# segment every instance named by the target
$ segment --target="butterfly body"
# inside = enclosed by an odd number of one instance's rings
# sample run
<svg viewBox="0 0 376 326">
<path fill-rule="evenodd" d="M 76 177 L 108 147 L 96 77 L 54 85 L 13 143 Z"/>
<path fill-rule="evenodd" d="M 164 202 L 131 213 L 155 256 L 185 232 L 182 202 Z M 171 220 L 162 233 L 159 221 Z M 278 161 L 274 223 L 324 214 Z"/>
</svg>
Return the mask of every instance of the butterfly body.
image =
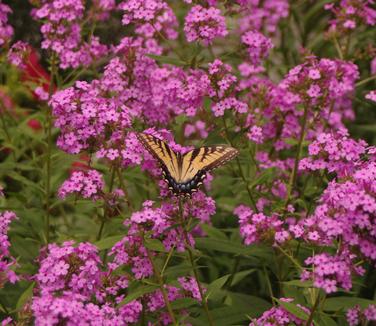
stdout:
<svg viewBox="0 0 376 326">
<path fill-rule="evenodd" d="M 207 172 L 224 164 L 233 158 L 238 155 L 238 151 L 234 148 L 226 146 L 210 146 L 197 148 L 184 154 L 181 154 L 174 151 L 163 141 L 151 135 L 140 133 L 137 136 L 142 145 L 157 159 L 161 167 L 163 176 L 168 185 L 170 190 L 177 196 L 190 196 L 192 192 L 197 191 L 202 184 L 206 176 Z"/>
</svg>

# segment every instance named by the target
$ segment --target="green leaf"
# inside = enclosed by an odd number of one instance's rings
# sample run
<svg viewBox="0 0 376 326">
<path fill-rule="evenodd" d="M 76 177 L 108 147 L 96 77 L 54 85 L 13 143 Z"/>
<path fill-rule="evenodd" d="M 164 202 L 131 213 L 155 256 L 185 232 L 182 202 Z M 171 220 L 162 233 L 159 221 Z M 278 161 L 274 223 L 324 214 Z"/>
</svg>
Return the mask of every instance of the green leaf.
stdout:
<svg viewBox="0 0 376 326">
<path fill-rule="evenodd" d="M 223 276 L 215 280 L 211 283 L 208 285 L 207 290 L 206 297 L 208 298 L 212 295 L 214 294 L 223 287 L 229 278 L 230 276 L 230 274 Z"/>
<path fill-rule="evenodd" d="M 305 320 L 305 321 L 308 320 L 309 316 L 307 313 L 295 304 L 291 302 L 287 302 L 277 299 L 276 300 L 279 304 L 281 306 L 289 312 L 300 319 Z"/>
<path fill-rule="evenodd" d="M 33 295 L 33 291 L 35 284 L 35 282 L 32 282 L 20 296 L 17 302 L 16 306 L 16 310 L 18 311 L 22 309 L 22 308 L 29 299 L 31 299 L 32 295 Z"/>
<path fill-rule="evenodd" d="M 212 317 L 216 326 L 224 326 L 233 325 L 233 324 L 242 322 L 248 319 L 246 315 L 248 311 L 245 311 L 242 309 L 235 306 L 231 307 L 225 307 L 213 309 L 211 312 Z"/>
<path fill-rule="evenodd" d="M 290 280 L 292 281 L 281 282 L 285 285 L 289 286 L 293 286 L 307 288 L 313 287 L 312 281 L 308 281 L 294 280 Z"/>
<path fill-rule="evenodd" d="M 99 250 L 103 250 L 108 249 L 112 247 L 118 242 L 124 238 L 124 235 L 114 235 L 116 236 L 111 236 L 100 240 L 94 243 L 94 244 Z"/>
<path fill-rule="evenodd" d="M 181 298 L 172 302 L 171 305 L 172 309 L 174 309 L 178 310 L 188 308 L 194 305 L 200 304 L 196 299 L 190 298 Z"/>
<path fill-rule="evenodd" d="M 261 315 L 265 311 L 271 308 L 271 304 L 265 300 L 256 296 L 244 294 L 244 293 L 235 292 L 227 291 L 223 291 L 227 296 L 225 302 L 228 306 L 235 307 L 240 310 L 245 312 L 248 316 L 253 317 L 257 317 Z"/>
<path fill-rule="evenodd" d="M 328 315 L 324 314 L 321 313 L 313 318 L 314 323 L 319 326 L 337 326 L 337 324 L 335 320 L 334 320 L 330 317 Z"/>
<path fill-rule="evenodd" d="M 26 186 L 32 187 L 40 193 L 44 194 L 44 189 L 37 184 L 21 175 L 13 171 L 9 171 L 8 170 L 7 175 L 15 180 L 20 182 Z"/>
<path fill-rule="evenodd" d="M 251 269 L 243 271 L 242 271 L 235 274 L 233 279 L 231 283 L 232 287 L 233 286 L 241 281 L 250 274 L 255 272 L 258 270 L 256 269 Z"/>
<path fill-rule="evenodd" d="M 160 240 L 156 239 L 147 239 L 146 238 L 145 243 L 146 248 L 150 249 L 154 251 L 162 252 L 166 252 L 166 250 L 163 244 Z"/>
<path fill-rule="evenodd" d="M 256 245 L 246 246 L 242 245 L 241 243 L 237 243 L 229 240 L 216 239 L 210 238 L 197 238 L 195 240 L 197 248 L 201 249 L 212 250 L 229 253 L 235 254 L 252 255 L 266 258 L 271 254 L 270 250 L 266 247 Z"/>
<path fill-rule="evenodd" d="M 147 54 L 147 56 L 155 60 L 160 63 L 165 64 L 170 64 L 176 66 L 186 66 L 187 64 L 187 63 L 179 59 L 170 57 L 171 56 L 161 56 L 157 55 Z"/>
<path fill-rule="evenodd" d="M 153 292 L 160 287 L 152 285 L 142 285 L 137 288 L 132 290 L 130 290 L 130 292 L 126 297 L 126 298 L 121 301 L 118 305 L 118 307 L 120 307 L 140 297 L 145 294 L 147 294 Z"/>
<path fill-rule="evenodd" d="M 164 275 L 171 279 L 175 278 L 175 279 L 180 276 L 186 276 L 188 272 L 189 273 L 193 271 L 193 269 L 191 265 L 185 264 L 184 263 L 179 265 L 169 267 L 165 270 Z M 207 266 L 196 266 L 196 268 L 204 268 Z"/>
<path fill-rule="evenodd" d="M 333 311 L 346 310 L 355 306 L 355 305 L 359 305 L 363 309 L 368 307 L 368 306 L 372 304 L 374 305 L 376 304 L 376 300 L 370 300 L 361 298 L 353 297 L 346 297 L 342 296 L 344 297 L 335 297 L 327 298 L 325 301 L 323 308 L 326 311 Z"/>
<path fill-rule="evenodd" d="M 271 180 L 274 177 L 275 171 L 274 167 L 273 168 L 267 169 L 260 174 L 250 185 L 250 188 L 253 188 L 258 185 L 262 185 L 266 183 Z"/>
<path fill-rule="evenodd" d="M 207 234 L 210 238 L 215 238 L 225 240 L 227 240 L 227 236 L 220 230 L 214 227 L 207 224 L 202 224 L 201 227 Z"/>
</svg>

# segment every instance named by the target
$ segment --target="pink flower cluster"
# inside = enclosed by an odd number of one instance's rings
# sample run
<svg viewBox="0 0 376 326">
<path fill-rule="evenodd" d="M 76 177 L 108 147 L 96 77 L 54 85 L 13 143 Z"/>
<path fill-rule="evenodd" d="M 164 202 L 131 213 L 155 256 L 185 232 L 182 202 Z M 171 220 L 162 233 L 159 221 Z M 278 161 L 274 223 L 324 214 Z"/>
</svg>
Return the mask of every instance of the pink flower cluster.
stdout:
<svg viewBox="0 0 376 326">
<path fill-rule="evenodd" d="M 82 41 L 81 32 L 82 28 L 81 23 L 85 13 L 85 6 L 83 0 L 42 0 L 39 7 L 34 9 L 33 14 L 34 18 L 43 22 L 41 29 L 44 39 L 42 42 L 42 48 L 51 50 L 55 52 L 60 60 L 60 66 L 62 69 L 71 68 L 76 68 L 81 65 L 85 66 L 89 66 L 93 60 L 105 55 L 107 51 L 107 47 L 101 44 L 98 37 L 92 36 L 89 42 Z"/>
<path fill-rule="evenodd" d="M 244 34 L 243 34 L 241 38 L 242 42 L 246 46 L 249 58 L 252 65 L 256 66 L 260 65 L 262 59 L 266 58 L 268 56 L 269 52 L 273 47 L 273 44 L 269 38 L 265 37 L 262 33 L 255 31 L 250 31 Z"/>
<path fill-rule="evenodd" d="M 209 62 L 208 77 L 210 81 L 210 86 L 208 92 L 209 95 L 215 104 L 212 107 L 213 114 L 217 117 L 224 115 L 225 110 L 233 109 L 239 113 L 243 113 L 247 112 L 248 108 L 247 104 L 236 98 L 235 95 L 237 88 L 238 82 L 236 76 L 233 75 L 231 66 L 227 64 L 224 64 L 221 60 L 217 59 L 214 62 L 210 63 Z"/>
<path fill-rule="evenodd" d="M 188 292 L 192 298 L 194 298 L 199 301 L 202 301 L 201 295 L 199 289 L 197 282 L 194 278 L 190 277 L 179 277 L 178 280 L 185 292 Z M 203 291 L 205 294 L 206 290 L 207 289 L 202 289 L 205 291 Z"/>
<path fill-rule="evenodd" d="M 128 287 L 128 280 L 123 276 L 117 276 L 101 270 L 101 263 L 96 246 L 88 243 L 80 243 L 76 248 L 73 241 L 68 241 L 59 246 L 54 244 L 50 244 L 46 253 L 46 257 L 41 260 L 39 272 L 36 276 L 37 286 L 37 291 L 32 300 L 32 308 L 36 325 L 57 325 L 63 321 L 70 325 L 110 324 L 123 325 L 137 321 L 142 308 L 141 303 L 135 300 L 118 308 L 116 306 L 124 297 L 118 293 Z"/>
<path fill-rule="evenodd" d="M 304 223 L 312 232 L 316 231 L 316 240 L 320 242 L 329 243 L 336 240 L 340 235 L 344 246 L 348 246 L 356 248 L 362 254 L 373 261 L 376 261 L 376 237 L 374 212 L 376 211 L 376 190 L 375 186 L 376 176 L 376 166 L 375 161 L 365 163 L 351 175 L 342 180 L 335 180 L 331 181 L 320 199 L 320 205 L 318 205 L 313 215 L 307 218 Z"/>
<path fill-rule="evenodd" d="M 349 326 L 357 326 L 362 321 L 376 321 L 376 305 L 369 305 L 368 307 L 362 310 L 359 306 L 355 306 L 354 308 L 349 309 L 346 313 L 346 317 L 347 321 L 349 324 Z"/>
<path fill-rule="evenodd" d="M 188 42 L 202 41 L 204 45 L 208 45 L 212 43 L 215 38 L 227 36 L 228 32 L 226 28 L 226 23 L 225 19 L 221 14 L 220 10 L 214 7 L 205 8 L 199 5 L 195 5 L 188 13 L 185 18 L 184 30 Z"/>
<path fill-rule="evenodd" d="M 192 298 L 197 300 L 201 302 L 199 290 L 196 281 L 191 277 L 179 277 L 177 281 L 180 287 L 166 285 L 165 288 L 167 292 L 168 300 L 172 302 L 178 299 L 188 298 Z M 145 300 L 147 303 L 147 309 L 152 313 L 153 313 L 165 307 L 165 303 L 161 291 L 157 290 L 151 294 L 145 296 Z M 170 325 L 172 322 L 170 316 L 165 312 L 161 312 L 159 318 L 158 318 L 162 325 Z M 185 313 L 184 311 L 180 312 L 184 315 Z M 182 325 L 186 325 L 185 323 Z"/>
<path fill-rule="evenodd" d="M 261 31 L 265 31 L 269 34 L 276 33 L 279 22 L 284 18 L 288 17 L 289 13 L 289 2 L 286 0 L 271 0 L 259 1 L 237 0 L 238 4 L 242 5 L 240 11 L 241 17 L 239 20 L 239 25 L 241 33 L 251 30 Z"/>
<path fill-rule="evenodd" d="M 366 94 L 365 98 L 371 101 L 376 102 L 376 90 L 373 90 L 371 91 L 367 94 Z"/>
<path fill-rule="evenodd" d="M 322 169 L 326 169 L 330 172 L 336 172 L 338 176 L 345 176 L 352 172 L 355 167 L 357 162 L 359 162 L 364 153 L 365 155 L 367 143 L 362 140 L 357 141 L 349 137 L 349 132 L 345 129 L 338 129 L 335 133 L 331 132 L 318 134 L 308 147 L 309 153 L 309 157 L 301 159 L 299 168 L 302 170 L 309 170 L 313 171 Z"/>
<path fill-rule="evenodd" d="M 205 122 L 201 120 L 197 120 L 194 124 L 186 124 L 184 131 L 184 136 L 188 138 L 189 137 L 195 134 L 196 134 L 202 138 L 206 138 L 208 136 L 208 132 L 206 127 L 206 123 Z"/>
<path fill-rule="evenodd" d="M 352 259 L 356 257 L 345 251 L 340 255 L 332 256 L 326 253 L 315 255 L 306 259 L 305 263 L 312 266 L 312 271 L 305 270 L 301 275 L 302 280 L 312 279 L 314 287 L 322 288 L 327 293 L 332 293 L 337 291 L 339 286 L 340 287 L 348 291 L 352 286 L 352 281 L 351 277 L 352 271 L 354 271 L 361 276 L 365 271 L 360 267 L 354 267 Z"/>
<path fill-rule="evenodd" d="M 295 103 L 303 103 L 313 108 L 324 111 L 324 117 L 330 118 L 330 115 L 336 105 L 346 109 L 346 98 L 353 93 L 355 88 L 355 82 L 359 77 L 358 67 L 354 63 L 339 60 L 321 59 L 312 56 L 307 58 L 306 62 L 291 69 L 288 74 L 280 84 L 281 88 L 293 94 Z"/>
<path fill-rule="evenodd" d="M 152 102 L 158 107 L 158 111 L 154 112 L 155 118 L 151 117 L 150 122 L 154 121 L 163 120 L 157 116 L 164 114 L 163 122 L 165 123 L 173 116 L 172 113 L 177 114 L 185 114 L 190 117 L 194 116 L 202 105 L 204 96 L 205 96 L 209 85 L 209 81 L 206 74 L 202 71 L 198 69 L 191 69 L 186 71 L 181 68 L 164 66 L 166 67 L 158 68 L 151 73 L 152 91 Z M 169 114 L 165 114 L 160 107 L 162 105 L 168 110 Z"/>
<path fill-rule="evenodd" d="M 373 26 L 376 22 L 376 11 L 372 5 L 373 1 L 361 0 L 343 0 L 334 2 L 325 5 L 325 9 L 330 11 L 334 14 L 335 18 L 330 21 L 330 27 L 329 31 L 341 34 L 345 34 L 349 33 L 356 28 L 361 25 L 368 25 Z"/>
<path fill-rule="evenodd" d="M 71 175 L 62 185 L 59 189 L 58 193 L 60 198 L 64 198 L 71 194 L 75 194 L 84 198 L 90 198 L 94 200 L 98 199 L 103 191 L 104 185 L 103 177 L 98 171 L 94 170 L 89 170 L 87 171 L 73 171 Z"/>
<path fill-rule="evenodd" d="M 77 153 L 90 147 L 99 150 L 101 145 L 106 147 L 106 141 L 116 143 L 123 134 L 120 132 L 114 132 L 108 140 L 104 138 L 106 130 L 119 130 L 130 126 L 130 122 L 132 111 L 130 108 L 120 102 L 119 96 L 126 96 L 125 92 L 130 96 L 127 86 L 126 65 L 117 58 L 111 61 L 107 66 L 101 80 L 95 80 L 90 83 L 84 82 L 76 82 L 75 86 L 58 92 L 53 97 L 50 103 L 53 109 L 53 114 L 56 116 L 55 125 L 61 129 L 62 133 L 59 137 L 57 144 L 64 150 L 70 153 Z M 118 152 L 110 152 L 108 158 L 112 160 L 118 156 Z M 119 127 L 113 128 L 114 124 Z M 117 92 L 118 96 L 114 96 Z M 110 95 L 112 91 L 113 96 Z"/>
<path fill-rule="evenodd" d="M 13 44 L 8 52 L 8 61 L 15 66 L 19 68 L 24 68 L 25 66 L 25 59 L 29 56 L 30 48 L 28 44 L 22 41 L 17 41 L 17 42 Z"/>
<path fill-rule="evenodd" d="M 240 205 L 234 210 L 234 214 L 238 216 L 239 220 L 240 232 L 241 235 L 244 239 L 244 243 L 248 245 L 256 243 L 268 241 L 274 243 L 281 243 L 287 240 L 290 236 L 288 232 L 283 229 L 283 222 L 277 215 L 267 216 L 262 213 L 254 213 L 248 206 Z"/>
<path fill-rule="evenodd" d="M 294 315 L 281 306 L 277 306 L 270 309 L 264 312 L 262 316 L 256 320 L 252 321 L 248 326 L 256 326 L 260 325 L 271 326 L 278 326 L 301 325 L 305 325 L 306 321 L 299 318 Z M 300 309 L 308 315 L 309 315 L 310 311 L 305 307 L 297 303 L 297 305 Z M 281 298 L 280 300 L 284 302 L 291 302 L 294 300 L 291 298 Z"/>
<path fill-rule="evenodd" d="M 197 109 L 201 107 L 203 98 L 207 91 L 209 81 L 205 73 L 200 70 L 185 70 L 169 66 L 160 68 L 153 59 L 147 57 L 140 39 L 124 38 L 116 50 L 118 56 L 112 59 L 106 67 L 100 79 L 90 82 L 77 82 L 74 86 L 56 93 L 50 102 L 55 118 L 55 126 L 62 130 L 57 143 L 59 147 L 70 153 L 77 153 L 89 149 L 97 153 L 97 157 L 105 157 L 111 161 L 119 160 L 126 164 L 137 164 L 141 161 L 139 156 L 141 149 L 133 134 L 126 131 L 136 116 L 141 117 L 147 125 L 166 124 L 175 116 L 179 114 L 195 115 Z"/>
<path fill-rule="evenodd" d="M 0 47 L 2 47 L 9 42 L 9 41 L 13 35 L 13 29 L 8 23 L 8 15 L 13 12 L 12 11 L 9 6 L 0 2 Z"/>
<path fill-rule="evenodd" d="M 16 214 L 10 211 L 6 211 L 0 214 L 0 288 L 2 288 L 4 284 L 8 281 L 14 283 L 19 279 L 13 269 L 17 264 L 16 260 L 11 255 L 9 251 L 10 243 L 7 233 L 8 233 L 10 223 L 17 218 Z"/>
<path fill-rule="evenodd" d="M 122 21 L 123 25 L 135 24 L 136 26 L 135 32 L 139 35 L 148 38 L 152 38 L 160 34 L 169 39 L 174 39 L 178 36 L 176 31 L 177 21 L 175 14 L 166 2 L 162 0 L 126 0 L 119 3 L 119 8 L 124 11 Z"/>
</svg>

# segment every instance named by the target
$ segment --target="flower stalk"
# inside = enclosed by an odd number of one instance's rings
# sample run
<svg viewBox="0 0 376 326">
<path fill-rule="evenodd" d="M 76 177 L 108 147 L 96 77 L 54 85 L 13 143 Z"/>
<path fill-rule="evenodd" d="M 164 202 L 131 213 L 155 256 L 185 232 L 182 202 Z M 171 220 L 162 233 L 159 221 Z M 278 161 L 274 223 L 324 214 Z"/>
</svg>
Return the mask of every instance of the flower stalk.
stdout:
<svg viewBox="0 0 376 326">
<path fill-rule="evenodd" d="M 284 208 L 285 212 L 288 206 L 290 202 L 293 189 L 296 182 L 300 159 L 303 146 L 303 143 L 305 136 L 307 122 L 308 112 L 308 106 L 306 105 L 305 104 L 304 109 L 303 120 L 301 126 L 301 130 L 298 145 L 298 147 L 295 158 L 294 165 L 293 169 L 290 175 L 290 179 L 289 180 L 287 194 Z"/>
<path fill-rule="evenodd" d="M 47 140 L 47 146 L 46 169 L 46 182 L 45 186 L 46 190 L 45 207 L 46 207 L 45 228 L 45 236 L 47 244 L 50 242 L 50 220 L 51 198 L 50 200 L 51 194 L 51 166 L 52 144 L 52 112 L 49 106 L 47 106 L 46 111 L 46 121 L 45 132 Z M 54 52 L 51 56 L 51 75 L 49 87 L 49 98 L 50 100 L 54 92 L 54 82 L 56 75 L 57 71 L 56 60 L 56 56 Z"/>
<path fill-rule="evenodd" d="M 164 301 L 169 314 L 173 325 L 178 325 L 174 312 L 170 303 L 168 297 L 167 291 L 166 291 L 164 282 L 163 277 L 160 272 L 158 267 L 153 258 L 151 253 L 145 244 L 145 240 L 142 231 L 141 232 L 142 240 L 144 244 L 145 249 L 147 253 L 148 258 L 151 263 L 153 270 L 158 282 L 160 290 L 162 294 L 163 298 Z"/>
<path fill-rule="evenodd" d="M 214 326 L 214 322 L 212 317 L 208 306 L 206 297 L 204 296 L 204 292 L 201 283 L 200 284 L 197 268 L 189 241 L 189 239 L 186 227 L 184 220 L 184 213 L 183 198 L 179 196 L 179 216 L 184 238 L 185 246 L 187 250 L 188 254 L 188 258 L 192 267 L 193 271 L 194 277 L 196 281 L 199 291 L 202 302 L 202 304 L 210 326 Z"/>
</svg>

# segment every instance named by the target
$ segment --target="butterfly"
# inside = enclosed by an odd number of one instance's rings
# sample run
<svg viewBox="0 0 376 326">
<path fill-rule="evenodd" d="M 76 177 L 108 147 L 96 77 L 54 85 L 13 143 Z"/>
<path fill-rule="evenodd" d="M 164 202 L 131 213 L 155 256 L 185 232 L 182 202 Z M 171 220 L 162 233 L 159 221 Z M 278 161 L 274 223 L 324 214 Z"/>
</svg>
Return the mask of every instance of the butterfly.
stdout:
<svg viewBox="0 0 376 326">
<path fill-rule="evenodd" d="M 169 147 L 167 143 L 151 135 L 138 132 L 137 137 L 140 142 L 153 157 L 157 159 L 161 167 L 163 176 L 173 194 L 177 196 L 189 196 L 199 188 L 206 176 L 208 172 L 224 164 L 235 157 L 239 154 L 238 150 L 232 147 L 220 145 L 216 146 L 206 146 L 194 149 L 184 154 L 177 153 Z"/>
</svg>

